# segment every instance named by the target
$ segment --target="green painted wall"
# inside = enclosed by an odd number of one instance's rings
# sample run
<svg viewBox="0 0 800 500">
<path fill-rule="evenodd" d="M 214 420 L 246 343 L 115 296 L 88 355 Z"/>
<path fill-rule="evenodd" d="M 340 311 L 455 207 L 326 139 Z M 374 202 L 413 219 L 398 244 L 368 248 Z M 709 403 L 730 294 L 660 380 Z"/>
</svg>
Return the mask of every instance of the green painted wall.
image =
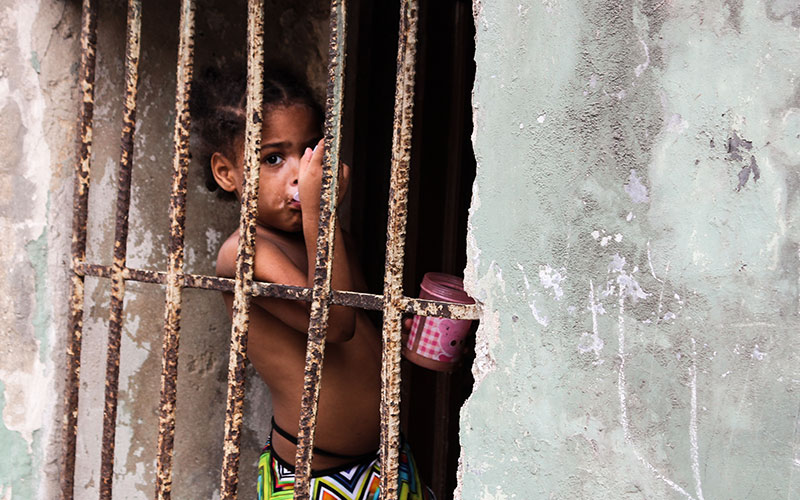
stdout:
<svg viewBox="0 0 800 500">
<path fill-rule="evenodd" d="M 497 1 L 474 3 L 477 32 L 477 73 L 474 92 L 474 143 L 478 166 L 470 225 L 467 285 L 484 306 L 485 316 L 478 334 L 475 392 L 462 410 L 461 498 L 494 500 L 546 498 L 800 499 L 800 78 L 800 8 L 794 0 Z"/>
</svg>

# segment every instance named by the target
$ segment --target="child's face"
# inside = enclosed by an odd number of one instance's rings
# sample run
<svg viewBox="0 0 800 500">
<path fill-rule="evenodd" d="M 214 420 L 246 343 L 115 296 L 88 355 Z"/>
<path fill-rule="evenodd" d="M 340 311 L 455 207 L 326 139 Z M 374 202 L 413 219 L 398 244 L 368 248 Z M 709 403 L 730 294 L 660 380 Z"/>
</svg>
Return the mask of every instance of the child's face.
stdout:
<svg viewBox="0 0 800 500">
<path fill-rule="evenodd" d="M 257 221 L 260 225 L 286 232 L 296 232 L 302 229 L 301 207 L 299 202 L 294 199 L 298 189 L 298 177 L 300 161 L 306 148 L 315 146 L 321 137 L 320 125 L 315 122 L 312 110 L 303 105 L 283 105 L 265 109 L 262 133 L 260 181 L 259 186 Z M 243 152 L 237 157 L 235 167 L 231 173 L 235 178 L 236 194 L 240 198 L 244 183 Z"/>
</svg>

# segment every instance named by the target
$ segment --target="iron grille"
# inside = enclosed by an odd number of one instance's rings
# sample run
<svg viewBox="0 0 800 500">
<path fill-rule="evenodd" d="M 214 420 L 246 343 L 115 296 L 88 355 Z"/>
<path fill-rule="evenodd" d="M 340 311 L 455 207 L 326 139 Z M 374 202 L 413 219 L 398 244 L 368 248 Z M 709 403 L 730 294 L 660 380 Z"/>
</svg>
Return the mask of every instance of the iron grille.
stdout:
<svg viewBox="0 0 800 500">
<path fill-rule="evenodd" d="M 82 12 L 80 82 L 82 94 L 78 122 L 80 148 L 76 165 L 73 218 L 70 329 L 67 352 L 61 495 L 63 500 L 73 499 L 85 276 L 110 279 L 112 284 L 106 370 L 101 465 L 100 499 L 112 498 L 112 487 L 123 303 L 127 280 L 164 285 L 166 289 L 158 447 L 156 498 L 170 499 L 182 290 L 186 287 L 234 293 L 234 300 L 224 434 L 224 452 L 220 483 L 221 499 L 236 499 L 250 300 L 254 295 L 311 302 L 305 372 L 296 461 L 295 499 L 308 499 L 315 424 L 329 307 L 334 304 L 383 311 L 383 337 L 381 408 L 381 500 L 397 497 L 400 398 L 401 318 L 403 313 L 477 320 L 477 306 L 418 299 L 404 296 L 402 287 L 413 108 L 417 20 L 417 0 L 402 0 L 400 16 L 387 241 L 383 295 L 331 290 L 333 247 L 345 66 L 346 12 L 345 0 L 331 1 L 330 36 L 325 128 L 325 146 L 319 228 L 313 289 L 254 281 L 253 272 L 256 205 L 258 189 L 264 55 L 263 38 L 264 0 L 249 0 L 247 38 L 248 57 L 247 120 L 245 135 L 245 186 L 241 202 L 239 246 L 235 279 L 184 273 L 184 236 L 190 126 L 189 99 L 193 71 L 195 0 L 182 0 L 175 109 L 173 173 L 170 201 L 170 251 L 167 271 L 152 271 L 127 267 L 126 255 L 141 32 L 141 0 L 128 0 L 125 69 L 126 83 L 117 194 L 115 236 L 112 266 L 86 263 L 87 217 L 91 155 L 97 35 L 97 0 L 83 0 Z"/>
</svg>

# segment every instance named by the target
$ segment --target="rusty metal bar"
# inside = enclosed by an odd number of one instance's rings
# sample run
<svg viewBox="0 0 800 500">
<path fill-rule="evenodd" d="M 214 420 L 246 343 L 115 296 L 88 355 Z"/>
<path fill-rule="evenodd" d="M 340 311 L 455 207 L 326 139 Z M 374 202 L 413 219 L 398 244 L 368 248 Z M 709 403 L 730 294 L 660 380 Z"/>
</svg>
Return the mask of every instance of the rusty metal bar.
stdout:
<svg viewBox="0 0 800 500">
<path fill-rule="evenodd" d="M 382 475 L 380 487 L 382 500 L 395 500 L 398 494 L 398 455 L 400 444 L 400 400 L 401 322 L 404 303 L 402 287 L 406 228 L 410 154 L 411 148 L 415 71 L 416 41 L 418 10 L 416 0 L 404 0 L 401 5 L 398 42 L 397 68 L 389 211 L 387 226 L 387 244 L 384 285 L 383 340 L 381 411 L 381 445 L 380 454 Z"/>
<path fill-rule="evenodd" d="M 432 316 L 456 319 L 473 320 L 478 320 L 480 317 L 478 306 L 471 304 L 461 304 L 446 302 L 404 297 L 397 297 L 397 303 L 401 313 L 410 313 L 422 316 Z"/>
<path fill-rule="evenodd" d="M 103 425 L 103 446 L 101 458 L 101 470 L 100 499 L 108 499 L 112 498 L 112 490 L 118 387 L 121 331 L 122 327 L 125 284 L 123 276 L 126 260 L 131 177 L 136 115 L 136 100 L 138 88 L 138 66 L 140 54 L 141 14 L 141 0 L 129 0 L 127 14 L 127 35 L 125 65 L 125 101 L 121 142 L 121 154 L 118 178 L 118 195 L 116 205 L 116 216 L 115 239 L 111 281 L 112 288 L 110 304 L 111 313 L 109 323 L 108 345 L 106 365 L 105 398 Z"/>
<path fill-rule="evenodd" d="M 84 0 L 82 6 L 80 81 L 82 96 L 78 119 L 80 142 L 77 157 L 73 197 L 73 219 L 71 251 L 73 272 L 70 285 L 71 294 L 69 327 L 71 333 L 67 347 L 65 395 L 64 402 L 64 415 L 62 425 L 62 465 L 60 483 L 62 500 L 72 500 L 74 493 L 74 479 L 80 373 L 80 364 L 84 301 L 84 276 L 74 271 L 78 265 L 84 261 L 86 256 L 88 199 L 90 179 L 94 101 L 94 88 L 96 63 L 97 23 L 97 5 L 95 0 Z"/>
<path fill-rule="evenodd" d="M 244 397 L 246 347 L 249 324 L 250 296 L 252 290 L 255 244 L 263 105 L 263 83 L 264 55 L 263 38 L 264 0 L 249 0 L 247 36 L 248 58 L 246 119 L 244 163 L 245 184 L 241 201 L 240 226 L 233 309 L 233 319 L 228 369 L 228 386 L 225 423 L 224 450 L 220 490 L 222 500 L 236 500 Z"/>
<path fill-rule="evenodd" d="M 170 251 L 167 278 L 164 331 L 162 355 L 161 394 L 160 408 L 156 483 L 156 498 L 160 500 L 171 499 L 172 473 L 172 458 L 174 445 L 175 411 L 177 392 L 178 362 L 184 257 L 184 239 L 188 167 L 190 159 L 189 140 L 191 124 L 189 102 L 193 71 L 195 5 L 193 0 L 182 0 L 179 30 L 180 38 L 178 56 L 175 111 L 176 115 L 173 138 L 174 148 L 172 187 L 170 201 Z"/>
<path fill-rule="evenodd" d="M 100 498 L 106 500 L 112 498 L 112 486 L 117 406 L 121 335 L 125 286 L 123 271 L 125 267 L 130 199 L 131 175 L 134 141 L 138 79 L 138 67 L 140 51 L 141 17 L 141 0 L 129 0 L 127 15 L 127 37 L 125 63 L 125 80 L 126 85 L 121 144 L 121 155 L 118 182 L 118 195 L 116 205 L 116 216 L 115 239 L 111 281 L 111 312 L 109 324 L 105 387 L 105 405 L 104 409 L 100 480 Z"/>
<path fill-rule="evenodd" d="M 480 318 L 478 306 L 471 304 L 460 304 L 401 296 L 397 300 L 402 313 L 416 314 L 422 316 L 432 316 L 456 319 L 476 320 Z M 312 300 L 312 289 L 266 282 L 252 282 L 251 295 L 309 302 Z M 368 310 L 384 310 L 384 296 L 359 292 L 332 290 L 331 304 L 348 306 Z M 204 289 L 234 293 L 235 279 L 204 275 L 182 274 L 179 278 L 184 288 Z M 126 267 L 123 271 L 124 280 L 166 285 L 167 281 L 167 273 Z M 113 267 L 82 263 L 75 267 L 76 275 L 111 278 Z"/>
<path fill-rule="evenodd" d="M 296 455 L 294 496 L 295 500 L 307 500 L 310 496 L 310 480 L 316 419 L 327 328 L 332 295 L 331 285 L 334 260 L 334 248 L 341 134 L 341 118 L 343 103 L 346 26 L 346 0 L 331 0 L 329 55 L 325 129 L 325 155 L 321 183 L 320 207 L 313 292 L 310 309 L 303 389 L 299 423 L 298 442 Z"/>
</svg>

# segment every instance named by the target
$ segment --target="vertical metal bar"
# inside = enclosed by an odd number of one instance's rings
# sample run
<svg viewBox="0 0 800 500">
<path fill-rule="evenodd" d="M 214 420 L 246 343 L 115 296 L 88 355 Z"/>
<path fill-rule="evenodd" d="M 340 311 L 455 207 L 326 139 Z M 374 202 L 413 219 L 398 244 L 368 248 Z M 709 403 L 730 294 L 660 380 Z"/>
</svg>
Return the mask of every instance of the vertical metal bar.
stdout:
<svg viewBox="0 0 800 500">
<path fill-rule="evenodd" d="M 194 0 L 182 0 L 179 33 L 180 37 L 176 81 L 175 122 L 173 138 L 174 146 L 172 186 L 170 201 L 170 250 L 167 280 L 164 331 L 162 355 L 161 393 L 159 424 L 156 488 L 156 499 L 167 500 L 171 499 L 172 473 L 172 458 L 174 445 L 175 411 L 177 392 L 178 358 L 182 296 L 182 277 L 184 262 L 184 245 L 185 211 L 189 157 L 189 139 L 191 123 L 190 119 L 189 102 L 193 71 L 195 6 Z"/>
<path fill-rule="evenodd" d="M 411 148 L 416 46 L 417 18 L 418 10 L 416 0 L 403 0 L 401 7 L 398 44 L 396 88 L 389 212 L 387 227 L 387 246 L 384 283 L 383 342 L 381 413 L 381 500 L 394 500 L 398 493 L 398 465 L 400 400 L 401 322 L 403 291 L 402 285 L 404 248 L 406 230 L 410 153 Z"/>
<path fill-rule="evenodd" d="M 248 0 L 248 65 L 244 169 L 245 184 L 241 202 L 240 225 L 233 310 L 233 319 L 228 369 L 228 386 L 224 442 L 224 452 L 220 491 L 222 499 L 236 499 L 244 393 L 246 346 L 249 324 L 250 299 L 253 285 L 253 265 L 255 250 L 255 242 L 263 105 L 263 79 L 264 57 L 263 36 L 264 0 Z"/>
<path fill-rule="evenodd" d="M 73 274 L 71 278 L 70 321 L 70 329 L 71 335 L 67 345 L 66 376 L 63 423 L 62 430 L 63 441 L 61 483 L 61 500 L 72 500 L 74 493 L 74 479 L 80 372 L 80 364 L 84 300 L 84 276 L 76 273 L 75 268 L 85 261 L 86 254 L 88 198 L 90 179 L 95 70 L 96 64 L 96 47 L 97 5 L 95 0 L 84 0 L 82 7 L 80 82 L 82 96 L 78 119 L 78 125 L 80 140 L 76 169 L 73 198 L 72 257 Z"/>
<path fill-rule="evenodd" d="M 343 103 L 346 26 L 346 6 L 344 0 L 332 0 L 331 8 L 329 55 L 325 132 L 325 159 L 322 172 L 319 221 L 314 280 L 308 334 L 304 378 L 304 387 L 301 406 L 295 470 L 295 499 L 309 499 L 310 478 L 315 426 L 331 297 L 331 286 L 333 263 L 340 148 L 341 140 L 341 118 Z"/>
<path fill-rule="evenodd" d="M 123 304 L 125 285 L 123 274 L 126 262 L 126 256 L 132 163 L 136 114 L 136 102 L 138 82 L 138 67 L 140 52 L 141 12 L 141 0 L 129 0 L 127 15 L 127 36 L 125 66 L 125 102 L 123 114 L 123 125 L 121 141 L 121 155 L 118 182 L 118 195 L 116 205 L 116 222 L 112 279 L 111 308 L 106 365 L 105 396 L 100 480 L 100 499 L 112 499 L 112 487 L 118 389 L 120 344 L 123 315 Z"/>
</svg>

